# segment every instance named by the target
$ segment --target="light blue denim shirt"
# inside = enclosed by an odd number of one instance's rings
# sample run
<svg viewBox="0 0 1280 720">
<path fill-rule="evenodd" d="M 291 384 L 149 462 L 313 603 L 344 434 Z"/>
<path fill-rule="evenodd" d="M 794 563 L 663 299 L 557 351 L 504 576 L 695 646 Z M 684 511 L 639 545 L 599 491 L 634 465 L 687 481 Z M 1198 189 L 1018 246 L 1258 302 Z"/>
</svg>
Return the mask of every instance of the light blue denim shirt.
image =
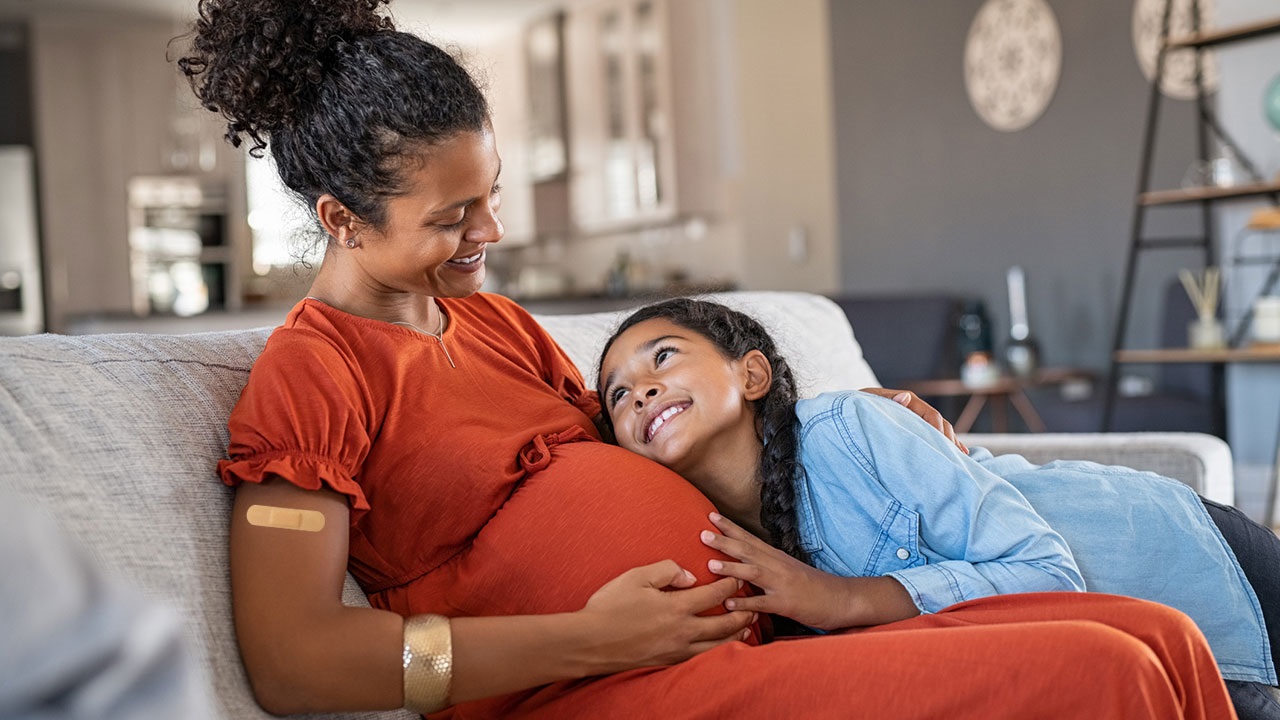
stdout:
<svg viewBox="0 0 1280 720">
<path fill-rule="evenodd" d="M 797 484 L 797 511 L 802 545 L 818 569 L 844 576 L 892 576 L 904 585 L 921 612 L 934 612 L 957 602 L 1002 593 L 1086 589 L 1153 600 L 1178 608 L 1194 619 L 1208 639 L 1225 678 L 1277 684 L 1259 603 L 1236 559 L 1195 494 L 1188 486 L 1150 473 L 1083 462 L 1059 462 L 1037 466 L 1016 455 L 995 457 L 980 447 L 967 456 L 910 411 L 889 400 L 861 392 L 828 393 L 796 404 L 805 480 Z"/>
</svg>

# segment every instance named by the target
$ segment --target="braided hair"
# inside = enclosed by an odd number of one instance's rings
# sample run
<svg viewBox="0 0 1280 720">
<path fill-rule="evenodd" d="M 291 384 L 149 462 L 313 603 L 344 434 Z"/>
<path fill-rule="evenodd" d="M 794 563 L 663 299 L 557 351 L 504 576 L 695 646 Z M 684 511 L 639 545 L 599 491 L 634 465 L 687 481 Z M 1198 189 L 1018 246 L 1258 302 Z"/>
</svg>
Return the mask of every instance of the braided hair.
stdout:
<svg viewBox="0 0 1280 720">
<path fill-rule="evenodd" d="M 227 121 L 226 140 L 238 148 L 246 137 L 256 158 L 269 148 L 283 183 L 311 208 L 322 194 L 331 194 L 363 220 L 378 228 L 386 221 L 386 201 L 402 193 L 407 160 L 418 151 L 462 132 L 487 130 L 490 112 L 484 95 L 468 72 L 446 51 L 412 34 L 396 31 L 392 20 L 383 13 L 387 0 L 200 0 L 196 21 L 177 64 L 204 108 L 221 114 Z"/>
<path fill-rule="evenodd" d="M 756 349 L 765 355 L 772 367 L 772 383 L 767 393 L 754 404 L 758 432 L 763 444 L 759 473 L 761 504 L 761 523 L 774 546 L 807 563 L 807 554 L 800 548 L 796 502 L 795 484 L 803 479 L 804 469 L 799 460 L 799 421 L 795 413 L 798 391 L 792 369 L 763 325 L 750 316 L 717 303 L 689 298 L 675 298 L 642 307 L 625 319 L 605 344 L 600 356 L 601 362 L 614 342 L 629 328 L 651 319 L 663 319 L 705 337 L 728 359 L 737 360 Z M 604 421 L 611 432 L 613 427 L 608 413 L 603 413 Z M 602 374 L 597 366 L 597 378 Z"/>
</svg>

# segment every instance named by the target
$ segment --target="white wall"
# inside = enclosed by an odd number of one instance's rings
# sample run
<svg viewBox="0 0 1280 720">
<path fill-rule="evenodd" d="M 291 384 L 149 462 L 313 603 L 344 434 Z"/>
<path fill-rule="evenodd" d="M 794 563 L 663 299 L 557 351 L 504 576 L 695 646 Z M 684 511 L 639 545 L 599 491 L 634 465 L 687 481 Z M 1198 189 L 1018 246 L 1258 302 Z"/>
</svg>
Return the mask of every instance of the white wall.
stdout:
<svg viewBox="0 0 1280 720">
<path fill-rule="evenodd" d="M 736 118 L 740 124 L 741 168 L 734 181 L 735 215 L 742 226 L 745 262 L 743 285 L 751 289 L 799 289 L 823 292 L 839 288 L 833 104 L 828 0 L 733 0 L 736 48 L 732 58 L 738 95 Z"/>
</svg>

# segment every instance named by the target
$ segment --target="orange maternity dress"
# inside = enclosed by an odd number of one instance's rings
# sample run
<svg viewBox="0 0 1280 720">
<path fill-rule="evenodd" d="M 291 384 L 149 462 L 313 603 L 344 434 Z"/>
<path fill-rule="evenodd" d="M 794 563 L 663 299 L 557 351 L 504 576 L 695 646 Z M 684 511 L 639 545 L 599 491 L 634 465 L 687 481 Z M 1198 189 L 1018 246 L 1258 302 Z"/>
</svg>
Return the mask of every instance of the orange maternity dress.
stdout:
<svg viewBox="0 0 1280 720">
<path fill-rule="evenodd" d="M 577 611 L 601 585 L 629 568 L 671 558 L 707 582 L 706 561 L 717 554 L 698 541 L 712 507 L 694 488 L 667 469 L 600 441 L 591 420 L 599 406 L 571 361 L 526 312 L 504 297 L 479 294 L 440 302 L 450 320 L 442 342 L 402 326 L 356 317 L 309 298 L 298 304 L 269 340 L 230 419 L 229 457 L 219 468 L 225 483 L 258 482 L 274 474 L 306 489 L 329 488 L 348 496 L 351 510 L 349 567 L 376 606 L 403 614 L 434 613 L 456 617 Z M 744 717 L 1043 718 L 1234 718 L 1212 655 L 1197 628 L 1181 613 L 1143 601 L 1082 593 L 991 597 L 962 604 L 939 613 L 862 631 L 766 643 L 731 643 L 680 664 L 561 683 L 449 708 L 440 716 L 462 718 Z"/>
</svg>

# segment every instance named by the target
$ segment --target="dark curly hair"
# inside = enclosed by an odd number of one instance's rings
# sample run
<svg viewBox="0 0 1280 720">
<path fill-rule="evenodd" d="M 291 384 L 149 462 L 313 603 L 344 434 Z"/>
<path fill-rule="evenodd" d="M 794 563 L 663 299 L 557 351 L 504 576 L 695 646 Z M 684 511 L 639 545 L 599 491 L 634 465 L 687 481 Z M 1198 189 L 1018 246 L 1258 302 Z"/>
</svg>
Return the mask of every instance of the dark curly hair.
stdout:
<svg viewBox="0 0 1280 720">
<path fill-rule="evenodd" d="M 792 369 L 767 330 L 757 320 L 743 313 L 714 302 L 690 298 L 674 298 L 642 307 L 623 320 L 605 344 L 600 356 L 600 363 L 618 337 L 631 327 L 651 319 L 663 319 L 705 337 L 729 360 L 740 359 L 752 350 L 758 350 L 765 355 L 772 367 L 772 383 L 768 391 L 754 406 L 758 431 L 763 444 L 760 466 L 761 524 L 770 536 L 769 540 L 774 546 L 807 563 L 810 559 L 800 546 L 795 500 L 795 484 L 802 481 L 805 471 L 799 459 L 799 421 L 795 413 L 798 391 Z M 607 412 L 602 417 L 612 433 L 611 420 Z M 599 362 L 596 377 L 601 376 Z"/>
<path fill-rule="evenodd" d="M 380 227 L 385 221 L 386 200 L 402 192 L 404 163 L 412 152 L 463 132 L 486 130 L 489 119 L 488 103 L 474 79 L 449 53 L 414 35 L 398 31 L 383 11 L 389 0 L 199 0 L 198 18 L 186 40 L 190 43 L 177 64 L 203 106 L 227 119 L 226 140 L 238 148 L 246 135 L 255 158 L 270 150 L 283 182 L 311 207 L 322 194 L 331 194 L 364 221 Z"/>
</svg>

